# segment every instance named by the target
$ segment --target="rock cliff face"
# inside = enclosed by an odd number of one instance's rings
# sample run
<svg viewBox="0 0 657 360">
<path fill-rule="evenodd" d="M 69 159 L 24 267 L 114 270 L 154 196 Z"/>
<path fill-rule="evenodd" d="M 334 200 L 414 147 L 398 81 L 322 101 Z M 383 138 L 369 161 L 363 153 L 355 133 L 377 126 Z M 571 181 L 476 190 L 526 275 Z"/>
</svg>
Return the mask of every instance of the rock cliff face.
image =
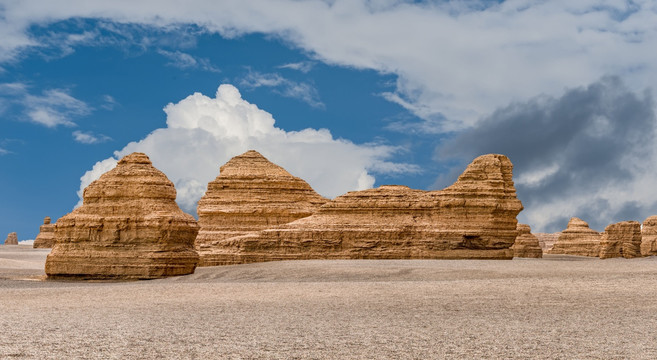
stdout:
<svg viewBox="0 0 657 360">
<path fill-rule="evenodd" d="M 632 258 L 641 257 L 641 226 L 639 222 L 635 221 L 626 221 L 608 225 L 605 230 L 602 236 L 600 252 L 599 256 L 602 259 L 617 257 Z"/>
<path fill-rule="evenodd" d="M 517 228 L 518 232 L 518 236 L 516 237 L 515 242 L 512 248 L 514 251 L 514 257 L 537 258 L 542 258 L 543 252 L 539 244 L 538 238 L 531 233 L 531 229 L 529 225 L 523 224 L 518 224 Z"/>
<path fill-rule="evenodd" d="M 282 225 L 310 215 L 317 211 L 319 207 L 328 201 L 315 192 L 304 180 L 293 176 L 281 167 L 272 163 L 256 151 L 252 150 L 233 158 L 220 168 L 220 174 L 216 179 L 208 184 L 208 189 L 199 202 L 197 208 L 200 230 L 196 240 L 196 246 L 200 256 L 200 266 L 212 266 L 220 263 L 215 252 L 227 246 L 223 241 L 229 238 Z"/>
<path fill-rule="evenodd" d="M 555 233 L 534 233 L 534 235 L 538 238 L 540 247 L 541 247 L 544 253 L 549 253 L 550 251 L 554 246 L 558 238 L 561 234 L 561 232 L 557 232 Z"/>
<path fill-rule="evenodd" d="M 657 255 L 657 216 L 650 216 L 643 222 L 642 233 L 641 252 L 642 256 L 652 256 Z"/>
<path fill-rule="evenodd" d="M 18 241 L 17 234 L 16 232 L 12 232 L 8 234 L 6 239 L 5 240 L 4 245 L 18 245 Z"/>
<path fill-rule="evenodd" d="M 601 234 L 592 229 L 589 228 L 588 223 L 576 217 L 570 218 L 570 220 L 566 229 L 561 233 L 553 247 L 549 252 L 551 254 L 559 254 L 574 255 L 596 257 L 599 255 Z"/>
<path fill-rule="evenodd" d="M 40 226 L 40 231 L 35 240 L 33 244 L 33 248 L 52 248 L 54 244 L 54 238 L 55 224 L 51 224 L 51 217 L 45 217 L 43 225 Z"/>
<path fill-rule="evenodd" d="M 512 246 L 516 237 L 517 214 L 523 209 L 517 197 L 512 179 L 512 164 L 505 155 L 484 155 L 475 159 L 453 185 L 441 191 L 423 191 L 410 189 L 404 186 L 382 186 L 378 188 L 348 193 L 325 204 L 315 214 L 275 228 L 223 240 L 215 252 L 216 264 L 231 264 L 278 260 L 305 259 L 512 259 L 513 253 Z"/>
<path fill-rule="evenodd" d="M 120 160 L 115 168 L 104 174 L 84 190 L 83 205 L 58 220 L 55 229 L 55 244 L 46 261 L 45 271 L 49 278 L 110 279 L 148 279 L 193 273 L 199 257 L 194 249 L 194 240 L 198 230 L 198 225 L 192 216 L 182 212 L 175 202 L 176 194 L 174 186 L 163 173 L 153 167 L 148 157 L 142 153 L 133 153 Z"/>
</svg>

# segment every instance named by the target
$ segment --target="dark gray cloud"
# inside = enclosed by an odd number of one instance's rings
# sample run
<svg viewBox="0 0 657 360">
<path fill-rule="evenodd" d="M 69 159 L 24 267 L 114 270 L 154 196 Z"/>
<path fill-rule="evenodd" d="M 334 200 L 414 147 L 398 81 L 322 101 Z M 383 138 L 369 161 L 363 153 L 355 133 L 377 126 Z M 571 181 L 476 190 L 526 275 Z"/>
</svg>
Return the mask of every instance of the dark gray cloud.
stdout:
<svg viewBox="0 0 657 360">
<path fill-rule="evenodd" d="M 526 209 L 523 213 L 531 219 L 539 218 L 540 214 L 532 213 L 538 205 L 553 204 L 558 206 L 571 198 L 577 209 L 571 213 L 552 211 L 561 214 L 536 225 L 547 231 L 562 230 L 570 216 L 578 216 L 588 221 L 592 227 L 602 230 L 609 222 L 632 219 L 639 221 L 655 212 L 657 199 L 647 204 L 645 200 L 640 203 L 633 199 L 627 199 L 622 202 L 611 202 L 600 194 L 625 186 L 632 186 L 639 176 L 645 176 L 640 159 L 652 161 L 655 153 L 654 139 L 656 122 L 653 97 L 648 90 L 638 93 L 629 90 L 618 77 L 607 76 L 588 86 L 568 90 L 560 97 L 538 96 L 526 102 L 518 102 L 497 110 L 474 127 L 441 144 L 435 151 L 439 161 L 456 158 L 466 163 L 476 156 L 487 153 L 500 153 L 509 156 L 514 165 L 514 176 L 518 193 Z M 454 180 L 458 171 L 438 179 L 435 185 L 441 187 Z"/>
</svg>

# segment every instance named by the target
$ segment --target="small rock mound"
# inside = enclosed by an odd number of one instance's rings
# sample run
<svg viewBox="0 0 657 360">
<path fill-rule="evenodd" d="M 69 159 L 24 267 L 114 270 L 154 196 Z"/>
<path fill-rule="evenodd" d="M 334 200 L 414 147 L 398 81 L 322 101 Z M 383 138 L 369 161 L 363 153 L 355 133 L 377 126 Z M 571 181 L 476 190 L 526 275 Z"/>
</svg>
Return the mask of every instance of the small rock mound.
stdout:
<svg viewBox="0 0 657 360">
<path fill-rule="evenodd" d="M 18 245 L 18 241 L 17 234 L 16 232 L 12 232 L 8 234 L 6 239 L 5 240 L 4 245 Z"/>
<path fill-rule="evenodd" d="M 231 248 L 231 243 L 223 240 L 288 223 L 312 215 L 322 205 L 328 201 L 313 190 L 307 182 L 292 175 L 281 167 L 271 162 L 255 150 L 251 150 L 233 158 L 220 168 L 220 173 L 215 180 L 209 183 L 205 194 L 198 203 L 198 210 L 200 231 L 196 239 L 196 246 L 200 256 L 200 266 L 217 266 L 216 251 L 225 251 Z"/>
<path fill-rule="evenodd" d="M 553 247 L 549 253 L 552 254 L 559 254 L 574 255 L 596 257 L 599 255 L 601 234 L 589 227 L 588 223 L 576 217 L 572 217 L 570 220 L 566 229 L 562 231 Z"/>
<path fill-rule="evenodd" d="M 85 189 L 83 195 L 83 205 L 58 220 L 55 229 L 55 243 L 51 252 L 47 257 L 45 270 L 49 278 L 106 279 L 149 279 L 193 273 L 199 258 L 193 247 L 195 237 L 198 231 L 198 225 L 192 216 L 182 212 L 175 202 L 176 192 L 173 183 L 161 172 L 152 166 L 149 158 L 144 153 L 133 153 L 120 160 L 115 168 L 104 174 Z"/>
<path fill-rule="evenodd" d="M 561 232 L 558 232 L 554 233 L 534 233 L 534 234 L 538 239 L 539 240 L 539 244 L 541 247 L 544 253 L 549 253 L 550 251 L 554 246 L 558 238 L 561 234 Z"/>
<path fill-rule="evenodd" d="M 44 223 L 40 227 L 40 231 L 35 240 L 33 244 L 33 248 L 52 248 L 54 244 L 54 233 L 56 224 L 52 224 L 50 217 L 46 216 L 44 219 Z"/>
<path fill-rule="evenodd" d="M 639 222 L 635 221 L 624 221 L 617 223 L 608 225 L 605 230 L 602 236 L 600 252 L 599 257 L 602 259 L 618 257 L 631 258 L 641 257 L 641 226 Z"/>
<path fill-rule="evenodd" d="M 657 215 L 647 218 L 643 223 L 642 231 L 641 254 L 644 256 L 652 256 L 657 255 Z"/>
<path fill-rule="evenodd" d="M 514 251 L 514 257 L 535 258 L 542 258 L 543 252 L 539 244 L 538 238 L 531 233 L 531 229 L 529 225 L 523 224 L 518 224 L 517 228 L 518 232 L 518 235 L 512 248 Z"/>
</svg>

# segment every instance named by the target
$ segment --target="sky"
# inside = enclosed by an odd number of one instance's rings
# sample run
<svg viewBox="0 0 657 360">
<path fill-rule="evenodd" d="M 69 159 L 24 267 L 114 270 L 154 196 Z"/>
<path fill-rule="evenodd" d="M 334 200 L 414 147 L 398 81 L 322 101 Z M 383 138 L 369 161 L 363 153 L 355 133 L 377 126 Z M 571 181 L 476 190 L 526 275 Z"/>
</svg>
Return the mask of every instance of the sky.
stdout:
<svg viewBox="0 0 657 360">
<path fill-rule="evenodd" d="M 83 188 L 114 165 L 119 158 L 135 151 L 145 152 L 176 186 L 182 210 L 195 214 L 196 203 L 227 160 L 252 148 L 306 181 L 327 198 L 384 184 L 401 184 L 433 191 L 450 185 L 477 155 L 502 152 L 512 160 L 517 193 L 525 208 L 517 218 L 538 233 L 563 230 L 571 216 L 580 217 L 600 232 L 613 221 L 642 220 L 657 213 L 657 145 L 655 141 L 657 66 L 657 2 L 604 0 L 414 1 L 381 0 L 153 1 L 29 1 L 0 0 L 0 240 L 15 230 L 20 240 L 34 239 L 45 215 L 57 220 L 78 205 Z"/>
</svg>

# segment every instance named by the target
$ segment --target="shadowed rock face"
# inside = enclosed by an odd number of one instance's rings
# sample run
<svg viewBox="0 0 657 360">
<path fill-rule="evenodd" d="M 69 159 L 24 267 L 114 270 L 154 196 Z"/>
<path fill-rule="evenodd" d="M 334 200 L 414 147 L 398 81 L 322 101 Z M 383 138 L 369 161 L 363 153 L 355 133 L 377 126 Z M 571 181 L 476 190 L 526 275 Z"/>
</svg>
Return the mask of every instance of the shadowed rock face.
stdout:
<svg viewBox="0 0 657 360">
<path fill-rule="evenodd" d="M 8 234 L 6 239 L 5 240 L 4 245 L 18 245 L 18 241 L 17 234 L 16 232 L 12 232 Z"/>
<path fill-rule="evenodd" d="M 641 254 L 644 256 L 652 256 L 657 255 L 657 216 L 649 216 L 643 223 L 642 231 Z"/>
<path fill-rule="evenodd" d="M 453 185 L 441 191 L 428 191 L 414 190 L 404 186 L 384 186 L 374 189 L 350 192 L 323 205 L 315 214 L 278 227 L 251 234 L 222 240 L 220 248 L 215 251 L 216 264 L 231 264 L 278 260 L 309 259 L 512 259 L 513 253 L 512 246 L 516 237 L 517 214 L 523 209 L 516 195 L 512 179 L 512 164 L 505 155 L 484 155 L 475 159 Z"/>
<path fill-rule="evenodd" d="M 553 247 L 549 252 L 551 254 L 559 254 L 574 255 L 596 257 L 599 255 L 601 234 L 592 229 L 589 228 L 588 223 L 576 217 L 570 219 L 566 230 L 562 231 Z"/>
<path fill-rule="evenodd" d="M 315 192 L 304 180 L 293 176 L 281 167 L 272 163 L 256 151 L 252 150 L 233 158 L 221 167 L 219 176 L 213 181 L 209 183 L 207 191 L 200 201 L 197 208 L 200 230 L 196 240 L 196 246 L 200 256 L 200 266 L 208 266 L 217 265 L 220 261 L 216 260 L 215 252 L 229 246 L 223 240 L 233 237 L 278 226 L 310 215 L 317 211 L 319 207 L 328 201 Z"/>
<path fill-rule="evenodd" d="M 602 259 L 618 257 L 630 258 L 641 257 L 641 226 L 639 222 L 635 221 L 626 221 L 612 224 L 606 227 L 602 237 L 599 256 Z"/>
<path fill-rule="evenodd" d="M 538 238 L 531 233 L 531 229 L 529 225 L 523 224 L 518 224 L 517 228 L 518 232 L 518 236 L 516 237 L 515 242 L 512 248 L 514 251 L 514 257 L 537 258 L 542 258 L 543 253 L 541 247 L 540 247 Z"/>
<path fill-rule="evenodd" d="M 182 212 L 175 202 L 176 194 L 174 186 L 163 173 L 153 167 L 148 157 L 142 153 L 133 153 L 120 160 L 114 169 L 104 174 L 84 190 L 83 205 L 58 220 L 55 229 L 55 244 L 47 258 L 45 270 L 49 278 L 113 279 L 148 279 L 193 273 L 199 258 L 193 246 L 198 227 L 193 217 Z"/>
<path fill-rule="evenodd" d="M 45 217 L 43 225 L 40 226 L 40 231 L 35 240 L 33 244 L 33 248 L 52 248 L 54 244 L 54 238 L 55 224 L 51 224 L 51 217 Z"/>
</svg>

